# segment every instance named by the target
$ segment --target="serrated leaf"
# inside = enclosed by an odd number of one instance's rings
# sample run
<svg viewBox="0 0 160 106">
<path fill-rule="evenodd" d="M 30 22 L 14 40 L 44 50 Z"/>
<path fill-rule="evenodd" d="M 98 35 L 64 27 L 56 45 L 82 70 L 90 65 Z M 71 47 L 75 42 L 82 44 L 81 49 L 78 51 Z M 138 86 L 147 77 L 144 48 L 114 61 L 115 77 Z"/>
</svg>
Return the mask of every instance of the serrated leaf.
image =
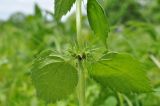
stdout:
<svg viewBox="0 0 160 106">
<path fill-rule="evenodd" d="M 124 53 L 109 53 L 105 55 L 100 59 L 100 60 L 92 64 L 92 68 L 90 70 L 91 76 L 102 85 L 106 87 L 109 87 L 116 91 L 123 92 L 121 93 L 125 93 L 138 92 L 136 93 L 147 92 L 152 91 L 149 81 L 145 74 L 144 69 L 144 68 L 141 63 L 136 60 L 131 56 L 128 54 Z"/>
<path fill-rule="evenodd" d="M 38 55 L 37 56 L 33 63 L 32 68 L 32 69 L 35 68 L 36 68 L 36 69 L 44 66 L 51 63 L 56 62 L 63 62 L 64 61 L 63 57 L 56 53 L 56 51 L 48 50 L 42 52 Z"/>
<path fill-rule="evenodd" d="M 90 25 L 95 34 L 102 40 L 106 43 L 106 39 L 108 36 L 109 29 L 109 25 L 108 22 L 107 17 L 103 9 L 100 5 L 96 0 L 88 0 L 87 7 L 87 14 L 89 22 Z"/>
<path fill-rule="evenodd" d="M 72 6 L 75 2 L 77 0 L 55 0 L 55 17 L 57 20 L 61 20 L 59 19 L 64 15 L 69 11 L 70 11 L 70 10 Z"/>
<path fill-rule="evenodd" d="M 75 89 L 77 85 L 78 81 L 78 76 L 77 71 L 73 66 L 66 62 L 60 57 L 55 55 L 49 51 L 50 52 L 45 52 L 39 55 L 37 59 L 33 65 L 31 72 L 31 76 L 37 92 L 38 97 L 44 100 L 49 103 L 51 102 L 55 102 L 58 100 L 65 98 L 72 93 Z"/>
</svg>

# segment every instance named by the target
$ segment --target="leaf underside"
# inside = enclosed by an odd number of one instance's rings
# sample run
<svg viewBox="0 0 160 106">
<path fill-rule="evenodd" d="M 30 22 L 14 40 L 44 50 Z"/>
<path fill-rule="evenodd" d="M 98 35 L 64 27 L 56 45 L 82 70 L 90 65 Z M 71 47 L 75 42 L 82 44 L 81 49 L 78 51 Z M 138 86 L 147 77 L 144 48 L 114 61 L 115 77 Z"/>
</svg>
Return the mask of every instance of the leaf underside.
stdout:
<svg viewBox="0 0 160 106">
<path fill-rule="evenodd" d="M 75 89 L 77 85 L 78 81 L 78 77 L 77 70 L 71 65 L 63 60 L 61 57 L 53 55 L 53 54 L 44 53 L 41 57 L 37 58 L 37 59 L 33 65 L 31 72 L 31 76 L 37 92 L 37 96 L 41 99 L 42 99 L 49 103 L 54 102 L 55 102 L 58 100 L 63 99 L 70 95 Z"/>
<path fill-rule="evenodd" d="M 137 93 L 148 92 L 152 91 L 149 81 L 145 74 L 144 69 L 141 63 L 136 60 L 131 56 L 130 55 L 125 53 L 120 54 L 116 53 L 108 53 L 99 60 L 99 61 L 92 64 L 92 68 L 90 70 L 91 76 L 104 87 L 109 87 L 116 91 L 118 91 L 124 93 L 133 93 L 133 92 Z"/>
</svg>

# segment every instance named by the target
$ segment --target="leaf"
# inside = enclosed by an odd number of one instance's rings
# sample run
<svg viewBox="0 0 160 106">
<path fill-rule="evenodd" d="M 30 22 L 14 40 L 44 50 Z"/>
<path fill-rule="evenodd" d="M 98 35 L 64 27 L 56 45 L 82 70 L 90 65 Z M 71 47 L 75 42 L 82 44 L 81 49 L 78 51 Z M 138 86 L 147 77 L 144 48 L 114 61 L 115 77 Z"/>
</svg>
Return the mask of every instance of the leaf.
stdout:
<svg viewBox="0 0 160 106">
<path fill-rule="evenodd" d="M 106 39 L 108 36 L 109 29 L 109 25 L 108 22 L 107 17 L 103 9 L 100 5 L 96 0 L 88 0 L 87 7 L 87 14 L 89 22 L 90 25 L 95 34 L 102 40 L 106 43 Z"/>
<path fill-rule="evenodd" d="M 70 10 L 72 6 L 75 2 L 77 0 L 55 0 L 55 17 L 57 20 L 61 20 L 59 19 L 64 15 Z"/>
<path fill-rule="evenodd" d="M 123 92 L 121 93 L 126 93 L 137 92 L 135 93 L 147 92 L 152 91 L 149 81 L 145 74 L 144 69 L 141 63 L 136 60 L 131 56 L 129 54 L 123 53 L 109 53 L 105 55 L 100 59 L 100 60 L 92 64 L 92 68 L 90 70 L 91 76 L 102 85 L 106 87 L 109 87 L 116 91 Z"/>
<path fill-rule="evenodd" d="M 78 81 L 78 76 L 77 71 L 73 66 L 66 62 L 61 57 L 57 55 L 52 55 L 55 53 L 51 53 L 51 51 L 48 52 L 48 51 L 41 54 L 40 55 L 34 62 L 31 72 L 31 76 L 37 92 L 38 97 L 44 100 L 49 103 L 51 102 L 55 102 L 58 100 L 65 98 L 71 94 L 75 89 L 77 85 Z"/>
<path fill-rule="evenodd" d="M 43 17 L 42 12 L 39 6 L 37 5 L 39 4 L 35 4 L 34 8 L 35 14 L 35 16 L 39 17 L 37 18 L 42 18 Z"/>
</svg>

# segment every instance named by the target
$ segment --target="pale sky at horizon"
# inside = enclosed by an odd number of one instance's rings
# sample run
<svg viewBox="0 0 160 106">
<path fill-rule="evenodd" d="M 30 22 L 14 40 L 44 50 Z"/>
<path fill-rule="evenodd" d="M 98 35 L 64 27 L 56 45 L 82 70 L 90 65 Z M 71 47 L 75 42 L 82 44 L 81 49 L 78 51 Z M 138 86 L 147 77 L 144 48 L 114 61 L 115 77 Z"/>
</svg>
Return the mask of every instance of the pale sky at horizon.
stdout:
<svg viewBox="0 0 160 106">
<path fill-rule="evenodd" d="M 0 0 L 0 20 L 7 20 L 11 14 L 15 13 L 16 12 L 21 12 L 25 14 L 33 14 L 34 6 L 35 3 L 37 3 L 42 9 L 52 11 L 54 12 L 54 0 Z M 72 7 L 74 8 L 72 8 L 70 13 L 68 13 L 66 17 L 62 17 L 65 18 L 71 14 L 71 13 L 75 11 L 75 6 Z M 82 7 L 85 8 L 84 4 Z M 84 8 L 83 11 L 85 14 Z M 82 3 L 85 4 L 87 3 Z"/>
<path fill-rule="evenodd" d="M 27 14 L 32 14 L 33 12 L 34 4 L 37 3 L 39 4 L 42 9 L 46 9 L 52 11 L 53 11 L 53 0 L 0 0 L 0 19 L 4 20 L 8 19 L 10 15 L 16 12 L 21 12 Z"/>
</svg>

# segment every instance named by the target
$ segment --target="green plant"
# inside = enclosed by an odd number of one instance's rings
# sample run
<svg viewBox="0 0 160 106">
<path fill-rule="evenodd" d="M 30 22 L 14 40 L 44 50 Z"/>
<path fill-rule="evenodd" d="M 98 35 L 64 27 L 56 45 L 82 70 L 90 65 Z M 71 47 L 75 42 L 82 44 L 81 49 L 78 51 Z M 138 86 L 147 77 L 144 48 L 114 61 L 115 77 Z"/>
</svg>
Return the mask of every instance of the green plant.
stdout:
<svg viewBox="0 0 160 106">
<path fill-rule="evenodd" d="M 63 99 L 67 97 L 72 94 L 75 89 L 77 89 L 77 93 L 79 104 L 81 106 L 86 106 L 85 99 L 85 94 L 86 78 L 92 78 L 103 87 L 110 87 L 111 89 L 119 94 L 122 93 L 128 94 L 133 92 L 137 93 L 148 92 L 152 91 L 149 81 L 145 74 L 143 65 L 137 60 L 133 58 L 130 54 L 124 53 L 117 53 L 108 51 L 107 39 L 109 31 L 109 27 L 105 13 L 99 3 L 95 0 L 88 0 L 87 7 L 87 12 L 88 20 L 92 30 L 95 34 L 95 36 L 92 36 L 93 41 L 98 41 L 101 43 L 90 42 L 84 39 L 83 39 L 81 31 L 82 15 L 81 8 L 82 0 L 55 0 L 55 16 L 57 21 L 59 21 L 63 15 L 67 13 L 76 1 L 76 18 L 77 38 L 74 45 L 72 45 L 72 49 L 68 47 L 68 50 L 60 51 L 52 50 L 48 50 L 40 53 L 34 61 L 33 66 L 31 72 L 32 79 L 36 89 L 38 97 L 44 100 L 48 103 L 52 102 L 56 102 L 58 100 Z M 97 46 L 102 49 L 95 49 L 93 45 Z M 119 98 L 123 98 L 120 95 Z"/>
</svg>

